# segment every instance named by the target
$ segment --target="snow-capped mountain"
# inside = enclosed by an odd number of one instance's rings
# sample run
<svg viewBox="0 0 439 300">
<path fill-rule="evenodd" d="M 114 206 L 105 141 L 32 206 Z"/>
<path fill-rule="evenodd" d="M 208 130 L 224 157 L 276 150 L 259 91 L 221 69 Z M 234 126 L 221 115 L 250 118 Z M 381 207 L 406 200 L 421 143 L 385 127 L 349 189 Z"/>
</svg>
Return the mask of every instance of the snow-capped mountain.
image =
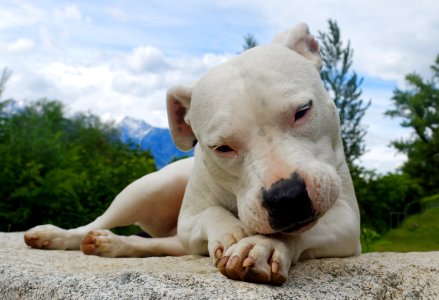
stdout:
<svg viewBox="0 0 439 300">
<path fill-rule="evenodd" d="M 147 135 L 153 130 L 152 126 L 141 120 L 136 119 L 129 117 L 125 117 L 116 125 L 120 131 L 120 138 L 122 142 L 127 143 L 131 142 L 137 145 L 141 143 L 142 138 Z"/>
<path fill-rule="evenodd" d="M 179 158 L 185 156 L 192 156 L 194 151 L 186 152 L 180 151 L 175 145 L 172 139 L 169 129 L 163 128 L 157 128 L 150 125 L 143 121 L 129 117 L 125 117 L 122 121 L 116 124 L 120 131 L 120 140 L 125 143 L 130 143 L 141 148 L 143 150 L 149 150 L 153 156 L 157 168 L 162 168 L 175 158 Z"/>
</svg>

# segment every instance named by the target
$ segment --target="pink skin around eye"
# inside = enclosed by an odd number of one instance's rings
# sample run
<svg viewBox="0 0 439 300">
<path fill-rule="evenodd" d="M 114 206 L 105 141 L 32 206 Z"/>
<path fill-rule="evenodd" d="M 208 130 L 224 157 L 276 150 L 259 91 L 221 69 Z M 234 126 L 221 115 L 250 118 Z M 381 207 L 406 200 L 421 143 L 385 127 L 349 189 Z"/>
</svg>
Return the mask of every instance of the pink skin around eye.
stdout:
<svg viewBox="0 0 439 300">
<path fill-rule="evenodd" d="M 302 124 L 307 120 L 311 109 L 306 109 L 306 110 L 301 117 L 297 120 L 295 120 L 294 125 L 296 127 L 300 126 Z"/>
<path fill-rule="evenodd" d="M 296 121 L 296 116 L 299 112 L 297 111 L 293 114 L 290 117 L 288 121 L 289 125 L 294 127 L 298 127 L 305 123 L 309 116 L 309 115 L 311 108 L 309 108 L 305 111 L 303 112 L 303 116 L 302 116 L 297 120 Z"/>
</svg>

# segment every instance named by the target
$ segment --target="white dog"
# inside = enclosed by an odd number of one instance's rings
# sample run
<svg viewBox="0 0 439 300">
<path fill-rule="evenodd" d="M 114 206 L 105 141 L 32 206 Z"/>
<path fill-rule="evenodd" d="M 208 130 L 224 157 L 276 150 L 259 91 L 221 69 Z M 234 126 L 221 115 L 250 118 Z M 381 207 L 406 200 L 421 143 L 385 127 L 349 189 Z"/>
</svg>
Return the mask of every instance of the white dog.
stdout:
<svg viewBox="0 0 439 300">
<path fill-rule="evenodd" d="M 360 222 L 358 207 L 350 175 L 344 156 L 336 107 L 325 90 L 319 76 L 320 62 L 318 42 L 310 35 L 306 24 L 300 24 L 290 30 L 277 35 L 271 45 L 256 47 L 212 69 L 193 87 L 175 87 L 168 90 L 167 101 L 169 125 L 175 143 L 182 151 L 195 147 L 195 157 L 176 162 L 155 173 L 147 175 L 131 184 L 118 195 L 105 213 L 87 226 L 66 230 L 50 225 L 37 226 L 25 233 L 25 241 L 31 247 L 49 249 L 80 249 L 86 254 L 114 257 L 121 256 L 139 257 L 146 256 L 195 254 L 210 255 L 223 275 L 233 279 L 263 283 L 280 284 L 286 281 L 291 264 L 305 258 L 353 256 L 360 253 Z M 117 236 L 106 229 L 135 223 L 155 238 Z"/>
</svg>

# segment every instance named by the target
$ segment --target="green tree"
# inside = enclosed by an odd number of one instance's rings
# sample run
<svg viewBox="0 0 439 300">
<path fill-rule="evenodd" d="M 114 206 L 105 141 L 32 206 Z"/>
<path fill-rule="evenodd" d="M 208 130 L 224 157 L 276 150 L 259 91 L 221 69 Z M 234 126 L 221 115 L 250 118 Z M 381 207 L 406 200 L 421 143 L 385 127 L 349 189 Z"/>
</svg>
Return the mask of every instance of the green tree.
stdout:
<svg viewBox="0 0 439 300">
<path fill-rule="evenodd" d="M 387 231 L 390 227 L 392 213 L 402 213 L 403 215 L 415 213 L 420 210 L 419 200 L 422 194 L 422 188 L 406 174 L 396 174 L 392 173 L 384 175 L 378 175 L 371 171 L 363 171 L 362 176 L 356 177 L 356 194 L 360 208 L 362 227 L 367 228 L 371 228 L 380 233 Z"/>
<path fill-rule="evenodd" d="M 413 129 L 413 135 L 409 138 L 396 140 L 391 143 L 397 150 L 407 155 L 408 159 L 404 164 L 402 168 L 403 172 L 409 175 L 423 187 L 428 195 L 439 193 L 439 87 L 439 54 L 436 59 L 435 64 L 430 67 L 433 72 L 433 76 L 428 80 L 423 79 L 420 75 L 413 73 L 406 75 L 406 81 L 409 87 L 406 90 L 396 89 L 392 98 L 394 108 L 387 111 L 385 114 L 393 118 L 397 117 L 401 119 L 401 126 Z"/>
<path fill-rule="evenodd" d="M 370 105 L 370 101 L 366 102 L 361 99 L 361 85 L 364 79 L 358 77 L 355 71 L 351 71 L 353 52 L 349 40 L 344 47 L 341 37 L 340 30 L 336 22 L 332 20 L 328 20 L 329 28 L 329 33 L 319 31 L 319 38 L 321 42 L 321 51 L 323 66 L 321 73 L 321 77 L 327 90 L 328 90 L 338 109 L 340 118 L 341 132 L 346 159 L 351 169 L 355 166 L 355 160 L 359 158 L 365 151 L 365 145 L 364 140 L 366 133 L 366 129 L 361 123 L 362 118 Z"/>
<path fill-rule="evenodd" d="M 255 38 L 252 34 L 249 33 L 244 36 L 243 52 L 247 50 L 257 46 L 258 44 L 257 40 Z"/>
<path fill-rule="evenodd" d="M 69 118 L 65 117 L 63 105 L 57 101 L 42 100 L 31 104 L 19 111 L 2 119 L 0 138 L 0 231 L 13 230 L 24 230 L 39 224 L 51 223 L 63 227 L 75 227 L 91 221 L 105 210 L 114 198 L 126 185 L 145 174 L 155 170 L 153 158 L 148 152 L 133 150 L 119 140 L 117 130 L 110 124 L 102 123 L 97 116 L 86 114 L 78 114 Z"/>
<path fill-rule="evenodd" d="M 6 83 L 9 79 L 12 73 L 8 68 L 4 68 L 0 77 L 0 98 L 2 97 L 5 87 Z"/>
</svg>

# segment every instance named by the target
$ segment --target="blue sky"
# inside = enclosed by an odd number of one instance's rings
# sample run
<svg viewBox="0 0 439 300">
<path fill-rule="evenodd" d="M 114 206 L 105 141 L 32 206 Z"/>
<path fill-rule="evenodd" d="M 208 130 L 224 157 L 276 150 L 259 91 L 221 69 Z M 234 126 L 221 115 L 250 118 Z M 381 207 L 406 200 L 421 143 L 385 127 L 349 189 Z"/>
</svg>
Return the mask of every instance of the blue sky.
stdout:
<svg viewBox="0 0 439 300">
<path fill-rule="evenodd" d="M 251 32 L 261 44 L 268 43 L 275 34 L 302 21 L 306 21 L 315 35 L 318 30 L 326 31 L 328 18 L 338 21 L 345 42 L 349 39 L 354 50 L 354 70 L 363 78 L 363 99 L 373 101 L 362 123 L 368 127 L 367 152 L 361 159 L 365 166 L 384 172 L 395 170 L 405 158 L 388 146 L 391 139 L 410 136 L 410 131 L 400 127 L 398 121 L 383 116 L 383 112 L 390 107 L 393 90 L 397 87 L 405 88 L 404 75 L 414 71 L 425 77 L 430 77 L 429 67 L 439 52 L 439 1 L 420 0 L 416 1 L 352 1 L 234 0 L 213 1 L 193 0 L 171 1 L 126 1 L 0 0 L 0 68 L 7 67 L 14 72 L 2 98 L 35 100 L 43 97 L 62 100 L 71 112 L 90 111 L 106 119 L 120 120 L 126 115 L 144 120 L 153 125 L 163 127 L 167 126 L 164 98 L 167 88 L 176 84 L 194 82 L 210 68 L 234 56 L 242 49 L 243 35 Z"/>
</svg>

